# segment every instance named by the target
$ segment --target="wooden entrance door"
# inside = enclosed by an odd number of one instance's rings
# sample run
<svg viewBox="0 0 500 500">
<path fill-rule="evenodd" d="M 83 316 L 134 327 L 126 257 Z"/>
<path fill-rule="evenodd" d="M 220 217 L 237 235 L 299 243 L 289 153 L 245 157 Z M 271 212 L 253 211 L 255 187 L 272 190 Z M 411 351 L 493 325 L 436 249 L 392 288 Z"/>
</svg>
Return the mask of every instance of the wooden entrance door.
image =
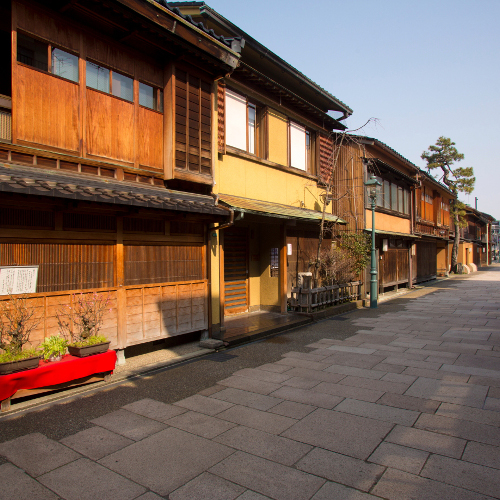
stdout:
<svg viewBox="0 0 500 500">
<path fill-rule="evenodd" d="M 224 295 L 225 297 L 224 312 L 227 315 L 240 313 L 248 311 L 248 236 L 246 228 L 233 228 L 235 227 L 224 230 Z"/>
</svg>

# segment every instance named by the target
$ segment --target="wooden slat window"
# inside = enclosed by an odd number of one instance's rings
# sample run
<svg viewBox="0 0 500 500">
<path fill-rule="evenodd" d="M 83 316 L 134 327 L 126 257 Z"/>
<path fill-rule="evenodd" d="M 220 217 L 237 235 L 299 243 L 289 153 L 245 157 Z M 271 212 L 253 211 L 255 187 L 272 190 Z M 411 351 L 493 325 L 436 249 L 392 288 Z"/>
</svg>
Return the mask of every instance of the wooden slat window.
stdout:
<svg viewBox="0 0 500 500">
<path fill-rule="evenodd" d="M 197 280 L 205 279 L 203 260 L 203 246 L 197 246 L 134 245 L 124 245 L 125 271 L 125 285 L 133 285 Z"/>
<path fill-rule="evenodd" d="M 329 182 L 332 174 L 333 156 L 333 139 L 320 133 L 319 138 L 319 171 L 321 179 L 327 184 Z"/>
<path fill-rule="evenodd" d="M 37 292 L 46 292 L 87 289 L 113 286 L 113 245 L 73 244 L 51 243 L 0 243 L 0 266 L 26 266 L 39 265 Z"/>
<path fill-rule="evenodd" d="M 218 101 L 218 152 L 224 154 L 226 153 L 225 144 L 225 84 L 219 81 L 218 86 L 218 93 L 217 97 Z"/>
<path fill-rule="evenodd" d="M 175 169 L 206 175 L 212 175 L 211 111 L 211 89 L 210 84 L 180 70 L 176 70 L 175 107 L 175 128 L 176 132 L 175 143 Z"/>
</svg>

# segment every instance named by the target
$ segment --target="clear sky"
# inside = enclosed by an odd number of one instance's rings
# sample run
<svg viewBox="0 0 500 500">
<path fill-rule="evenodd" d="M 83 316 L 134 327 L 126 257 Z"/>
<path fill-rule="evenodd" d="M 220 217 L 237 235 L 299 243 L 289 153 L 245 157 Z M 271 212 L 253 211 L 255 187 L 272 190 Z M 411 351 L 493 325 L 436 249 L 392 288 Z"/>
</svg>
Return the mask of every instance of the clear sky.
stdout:
<svg viewBox="0 0 500 500">
<path fill-rule="evenodd" d="M 500 77 L 500 0 L 290 0 L 254 0 L 247 2 L 232 0 L 206 0 L 207 4 L 353 109 L 353 115 L 345 123 L 353 130 L 374 116 L 379 123 L 365 128 L 362 133 L 381 140 L 421 168 L 425 167 L 420 155 L 442 135 L 451 138 L 465 158 L 459 165 L 475 167 L 476 189 L 469 197 L 462 195 L 462 199 L 473 206 L 478 197 L 478 209 L 500 219 L 500 170 L 496 170 L 499 159 Z"/>
</svg>

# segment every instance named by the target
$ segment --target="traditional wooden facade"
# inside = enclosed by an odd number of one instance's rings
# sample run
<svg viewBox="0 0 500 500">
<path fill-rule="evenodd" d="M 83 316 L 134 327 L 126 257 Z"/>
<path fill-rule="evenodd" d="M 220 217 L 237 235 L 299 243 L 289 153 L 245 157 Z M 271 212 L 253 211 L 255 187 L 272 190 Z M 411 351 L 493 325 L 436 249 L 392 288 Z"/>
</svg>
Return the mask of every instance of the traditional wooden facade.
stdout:
<svg viewBox="0 0 500 500">
<path fill-rule="evenodd" d="M 494 221 L 493 217 L 469 206 L 465 206 L 466 227 L 460 228 L 460 236 L 461 240 L 459 245 L 458 262 L 465 265 L 469 266 L 473 264 L 477 267 L 488 265 L 492 262 L 492 224 Z"/>
<path fill-rule="evenodd" d="M 308 271 L 317 246 L 325 188 L 319 173 L 327 168 L 333 146 L 330 131 L 346 128 L 339 122 L 352 112 L 347 106 L 307 78 L 203 2 L 174 2 L 182 11 L 242 47 L 240 64 L 230 76 L 218 81 L 218 160 L 215 165 L 215 187 L 220 203 L 234 212 L 234 224 L 220 231 L 212 231 L 211 274 L 220 278 L 212 280 L 212 308 L 214 335 L 222 336 L 224 331 L 224 317 L 234 314 L 262 310 L 287 312 L 287 298 L 301 271 Z M 331 222 L 339 221 L 329 205 L 325 218 Z M 336 120 L 327 111 L 335 111 Z"/>
<path fill-rule="evenodd" d="M 35 343 L 57 332 L 56 309 L 71 302 L 73 293 L 95 291 L 111 299 L 103 330 L 116 349 L 189 332 L 207 330 L 210 324 L 207 225 L 228 220 L 230 211 L 218 205 L 212 191 L 217 153 L 217 95 L 213 94 L 215 80 L 235 69 L 239 56 L 228 41 L 163 3 L 150 0 L 80 0 L 76 2 L 11 0 L 2 3 L 0 27 L 3 70 L 0 82 L 0 266 L 38 266 L 38 288 L 31 298 L 43 318 L 33 339 Z"/>
</svg>

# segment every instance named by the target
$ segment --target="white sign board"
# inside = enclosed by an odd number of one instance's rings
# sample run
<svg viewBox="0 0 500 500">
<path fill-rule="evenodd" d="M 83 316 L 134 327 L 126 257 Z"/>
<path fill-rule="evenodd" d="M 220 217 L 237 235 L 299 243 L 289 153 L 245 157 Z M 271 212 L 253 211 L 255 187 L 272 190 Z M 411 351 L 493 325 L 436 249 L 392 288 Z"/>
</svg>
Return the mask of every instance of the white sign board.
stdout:
<svg viewBox="0 0 500 500">
<path fill-rule="evenodd" d="M 0 295 L 32 293 L 36 293 L 38 274 L 38 266 L 9 266 L 7 267 L 0 267 Z"/>
</svg>

